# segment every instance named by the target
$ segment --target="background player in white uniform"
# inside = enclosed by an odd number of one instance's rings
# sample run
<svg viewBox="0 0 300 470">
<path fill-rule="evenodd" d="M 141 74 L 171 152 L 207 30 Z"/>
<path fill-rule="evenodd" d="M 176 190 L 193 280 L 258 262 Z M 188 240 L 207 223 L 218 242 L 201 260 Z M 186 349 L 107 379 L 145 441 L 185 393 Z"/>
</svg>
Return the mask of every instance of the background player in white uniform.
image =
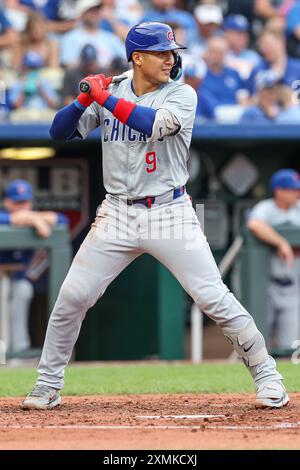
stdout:
<svg viewBox="0 0 300 470">
<path fill-rule="evenodd" d="M 201 309 L 220 326 L 246 364 L 255 382 L 257 407 L 282 407 L 289 400 L 274 361 L 267 353 L 264 340 L 251 317 L 224 285 L 189 198 L 184 187 L 188 178 L 187 167 L 188 153 L 197 103 L 196 93 L 189 85 L 172 81 L 180 76 L 181 64 L 176 50 L 184 47 L 176 43 L 173 32 L 169 26 L 159 23 L 143 23 L 132 28 L 126 39 L 126 51 L 128 60 L 133 62 L 133 80 L 129 78 L 113 83 L 102 75 L 86 78 L 86 93 L 81 93 L 75 102 L 58 112 L 51 127 L 50 133 L 54 139 L 69 140 L 77 135 L 84 138 L 97 126 L 101 126 L 103 156 L 104 184 L 108 194 L 98 210 L 95 222 L 76 255 L 62 287 L 50 318 L 41 360 L 38 368 L 39 376 L 36 387 L 21 404 L 26 409 L 51 409 L 60 402 L 59 390 L 63 387 L 65 367 L 69 360 L 87 310 L 102 296 L 107 287 L 120 272 L 140 254 L 149 253 L 166 266 L 175 276 Z"/>
<path fill-rule="evenodd" d="M 269 310 L 268 321 L 271 331 L 275 328 L 276 347 L 287 351 L 292 348 L 292 343 L 300 337 L 300 265 L 299 248 L 295 253 L 288 241 L 276 231 L 276 227 L 285 224 L 289 224 L 300 227 L 300 203 L 299 199 L 300 189 L 300 178 L 298 173 L 291 169 L 282 169 L 273 174 L 271 181 L 271 187 L 274 197 L 260 202 L 252 209 L 248 222 L 249 229 L 259 238 L 271 245 L 277 250 L 271 258 L 270 273 L 270 280 L 268 292 L 268 298 Z"/>
</svg>

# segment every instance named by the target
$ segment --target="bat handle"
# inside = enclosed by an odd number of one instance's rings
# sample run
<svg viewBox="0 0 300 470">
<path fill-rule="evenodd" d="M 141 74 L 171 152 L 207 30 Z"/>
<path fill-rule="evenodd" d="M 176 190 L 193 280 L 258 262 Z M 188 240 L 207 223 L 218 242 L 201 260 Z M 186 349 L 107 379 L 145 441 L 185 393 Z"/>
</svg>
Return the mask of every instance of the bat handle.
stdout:
<svg viewBox="0 0 300 470">
<path fill-rule="evenodd" d="M 81 92 L 84 93 L 89 93 L 91 88 L 91 87 L 90 83 L 86 80 L 82 80 L 80 83 L 79 87 Z"/>
</svg>

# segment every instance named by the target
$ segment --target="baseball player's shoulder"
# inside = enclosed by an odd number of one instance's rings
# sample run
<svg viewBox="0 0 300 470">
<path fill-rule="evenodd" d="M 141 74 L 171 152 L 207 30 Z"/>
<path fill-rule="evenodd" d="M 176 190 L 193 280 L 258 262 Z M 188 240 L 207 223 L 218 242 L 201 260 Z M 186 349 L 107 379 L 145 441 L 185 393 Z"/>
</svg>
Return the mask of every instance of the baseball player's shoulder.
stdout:
<svg viewBox="0 0 300 470">
<path fill-rule="evenodd" d="M 111 83 L 108 88 L 109 93 L 114 94 L 119 91 L 120 92 L 121 92 L 129 88 L 132 80 L 128 77 L 124 78 L 124 79 L 117 82 Z"/>
<path fill-rule="evenodd" d="M 170 81 L 166 86 L 170 91 L 170 93 L 176 93 L 184 95 L 192 99 L 197 99 L 197 94 L 195 90 L 189 85 L 183 82 Z"/>
<path fill-rule="evenodd" d="M 195 90 L 191 86 L 186 83 L 182 82 L 176 82 L 170 81 L 166 86 L 167 96 L 172 95 L 170 96 L 175 95 L 185 100 L 185 102 L 192 102 L 197 103 L 197 94 Z"/>
</svg>

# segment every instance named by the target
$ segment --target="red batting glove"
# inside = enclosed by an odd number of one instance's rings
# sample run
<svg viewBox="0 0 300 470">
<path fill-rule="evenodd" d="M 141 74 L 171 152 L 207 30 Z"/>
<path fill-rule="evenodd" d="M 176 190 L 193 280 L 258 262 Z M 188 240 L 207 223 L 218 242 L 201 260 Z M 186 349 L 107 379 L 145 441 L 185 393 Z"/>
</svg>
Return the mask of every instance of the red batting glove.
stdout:
<svg viewBox="0 0 300 470">
<path fill-rule="evenodd" d="M 106 91 L 112 80 L 112 77 L 106 77 L 101 74 L 96 75 L 91 75 L 83 79 L 90 82 L 91 88 L 89 93 L 81 93 L 77 98 L 80 103 L 85 106 L 89 106 L 93 102 L 95 101 L 101 105 L 105 102 L 109 95 L 110 94 Z"/>
<path fill-rule="evenodd" d="M 89 94 L 92 99 L 98 103 L 98 104 L 103 105 L 106 100 L 110 95 L 107 91 L 107 89 L 110 84 L 112 80 L 112 77 L 107 77 L 107 78 L 103 75 L 102 74 L 98 74 L 93 77 L 88 79 L 91 85 L 91 89 Z"/>
</svg>

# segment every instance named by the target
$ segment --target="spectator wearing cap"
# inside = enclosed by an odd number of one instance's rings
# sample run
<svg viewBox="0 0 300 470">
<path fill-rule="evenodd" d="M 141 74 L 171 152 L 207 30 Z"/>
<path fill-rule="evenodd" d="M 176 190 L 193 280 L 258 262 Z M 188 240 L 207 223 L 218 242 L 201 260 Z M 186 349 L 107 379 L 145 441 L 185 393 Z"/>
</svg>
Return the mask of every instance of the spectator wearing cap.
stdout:
<svg viewBox="0 0 300 470">
<path fill-rule="evenodd" d="M 50 81 L 41 76 L 41 71 L 45 65 L 43 57 L 37 52 L 33 51 L 28 51 L 23 58 L 22 69 L 18 80 L 13 85 L 9 91 L 9 102 L 13 110 L 16 110 L 20 108 L 27 108 L 39 110 L 56 109 L 58 105 L 58 97 Z"/>
<path fill-rule="evenodd" d="M 270 181 L 270 188 L 274 197 L 259 202 L 252 210 L 247 224 L 252 233 L 258 238 L 274 248 L 274 253 L 271 259 L 270 272 L 270 279 L 268 291 L 268 322 L 271 333 L 277 347 L 283 350 L 291 350 L 293 341 L 299 339 L 300 329 L 300 258 L 298 249 L 293 249 L 287 240 L 276 230 L 280 225 L 287 224 L 300 228 L 300 203 L 299 199 L 300 189 L 300 177 L 297 171 L 290 169 L 281 169 L 273 174 Z"/>
<path fill-rule="evenodd" d="M 250 38 L 249 33 L 250 25 L 246 17 L 242 15 L 230 15 L 225 18 L 223 25 L 224 36 L 227 41 L 229 46 L 229 50 L 226 61 L 226 64 L 237 71 L 243 79 L 247 79 L 254 67 L 260 63 L 260 57 L 258 53 L 248 48 Z"/>
<path fill-rule="evenodd" d="M 245 111 L 241 117 L 240 122 L 241 123 L 265 124 L 269 124 L 275 121 L 279 113 L 279 108 L 277 100 L 277 86 L 280 78 L 270 71 L 263 71 L 258 73 L 256 77 L 257 104 L 250 107 Z"/>
<path fill-rule="evenodd" d="M 102 67 L 107 68 L 112 60 L 117 57 L 121 57 L 125 58 L 124 46 L 122 41 L 114 34 L 100 29 L 99 24 L 101 17 L 101 8 L 102 2 L 98 0 L 78 0 L 76 8 L 79 20 L 79 25 L 73 30 L 65 34 L 61 43 L 61 64 L 68 68 L 80 66 L 80 53 L 82 49 L 86 44 L 90 44 L 94 46 L 97 52 L 97 61 Z"/>
<path fill-rule="evenodd" d="M 151 0 L 151 5 L 153 7 L 149 9 L 141 19 L 140 22 L 156 21 L 164 23 L 175 23 L 181 26 L 185 33 L 186 43 L 189 47 L 193 45 L 196 39 L 197 35 L 197 25 L 195 20 L 192 14 L 186 11 L 181 10 L 176 7 L 176 0 Z"/>
<path fill-rule="evenodd" d="M 223 17 L 222 10 L 220 6 L 216 4 L 205 4 L 203 5 L 198 5 L 194 10 L 194 16 L 196 20 L 197 26 L 197 38 L 193 43 L 190 49 L 190 53 L 196 56 L 203 56 L 208 44 L 209 39 L 217 35 L 222 35 L 222 29 Z"/>
<path fill-rule="evenodd" d="M 281 83 L 285 85 L 292 86 L 294 81 L 299 80 L 300 74 L 300 60 L 293 58 L 287 56 L 286 49 L 286 42 L 284 37 L 270 32 L 263 32 L 260 37 L 258 43 L 258 49 L 262 57 L 262 59 L 259 65 L 253 69 L 248 81 L 248 88 L 251 94 L 255 91 L 255 75 L 262 70 L 271 70 L 281 76 Z"/>
<path fill-rule="evenodd" d="M 27 277 L 27 270 L 30 264 L 34 254 L 34 250 L 28 250 L 21 249 L 17 250 L 0 250 L 0 268 L 3 272 L 10 273 L 11 281 L 10 304 L 10 330 L 11 334 L 10 347 L 12 354 L 18 357 L 26 354 L 30 347 L 30 340 L 28 330 L 28 316 L 30 305 L 33 295 L 33 286 Z M 18 227 L 33 227 L 38 236 L 45 238 L 50 236 L 52 226 L 59 223 L 68 224 L 67 218 L 64 215 L 49 211 L 45 212 L 41 212 L 33 211 L 33 190 L 31 184 L 25 180 L 12 180 L 6 188 L 4 192 L 3 205 L 4 209 L 0 211 L 0 224 Z"/>
<path fill-rule="evenodd" d="M 19 41 L 15 44 L 12 62 L 12 67 L 19 71 L 22 65 L 25 54 L 30 53 L 37 54 L 42 58 L 44 67 L 51 67 L 53 68 L 58 67 L 59 63 L 58 52 L 58 42 L 48 37 L 46 20 L 44 18 L 39 12 L 31 12 L 28 16 L 24 31 L 20 34 Z"/>
<path fill-rule="evenodd" d="M 244 92 L 244 83 L 239 74 L 233 69 L 225 65 L 225 61 L 228 51 L 228 45 L 224 37 L 212 37 L 208 42 L 207 49 L 204 55 L 204 59 L 207 65 L 207 72 L 199 89 L 199 95 L 206 95 L 211 100 L 211 104 L 215 110 L 219 105 L 235 105 L 239 104 L 240 94 Z"/>
<path fill-rule="evenodd" d="M 95 48 L 92 44 L 86 44 L 82 49 L 80 53 L 80 57 L 79 66 L 74 68 L 68 69 L 65 74 L 62 88 L 61 92 L 62 104 L 67 105 L 74 101 L 79 92 L 79 84 L 82 79 L 90 74 L 94 75 L 101 72 L 98 71 L 97 52 Z"/>
</svg>

